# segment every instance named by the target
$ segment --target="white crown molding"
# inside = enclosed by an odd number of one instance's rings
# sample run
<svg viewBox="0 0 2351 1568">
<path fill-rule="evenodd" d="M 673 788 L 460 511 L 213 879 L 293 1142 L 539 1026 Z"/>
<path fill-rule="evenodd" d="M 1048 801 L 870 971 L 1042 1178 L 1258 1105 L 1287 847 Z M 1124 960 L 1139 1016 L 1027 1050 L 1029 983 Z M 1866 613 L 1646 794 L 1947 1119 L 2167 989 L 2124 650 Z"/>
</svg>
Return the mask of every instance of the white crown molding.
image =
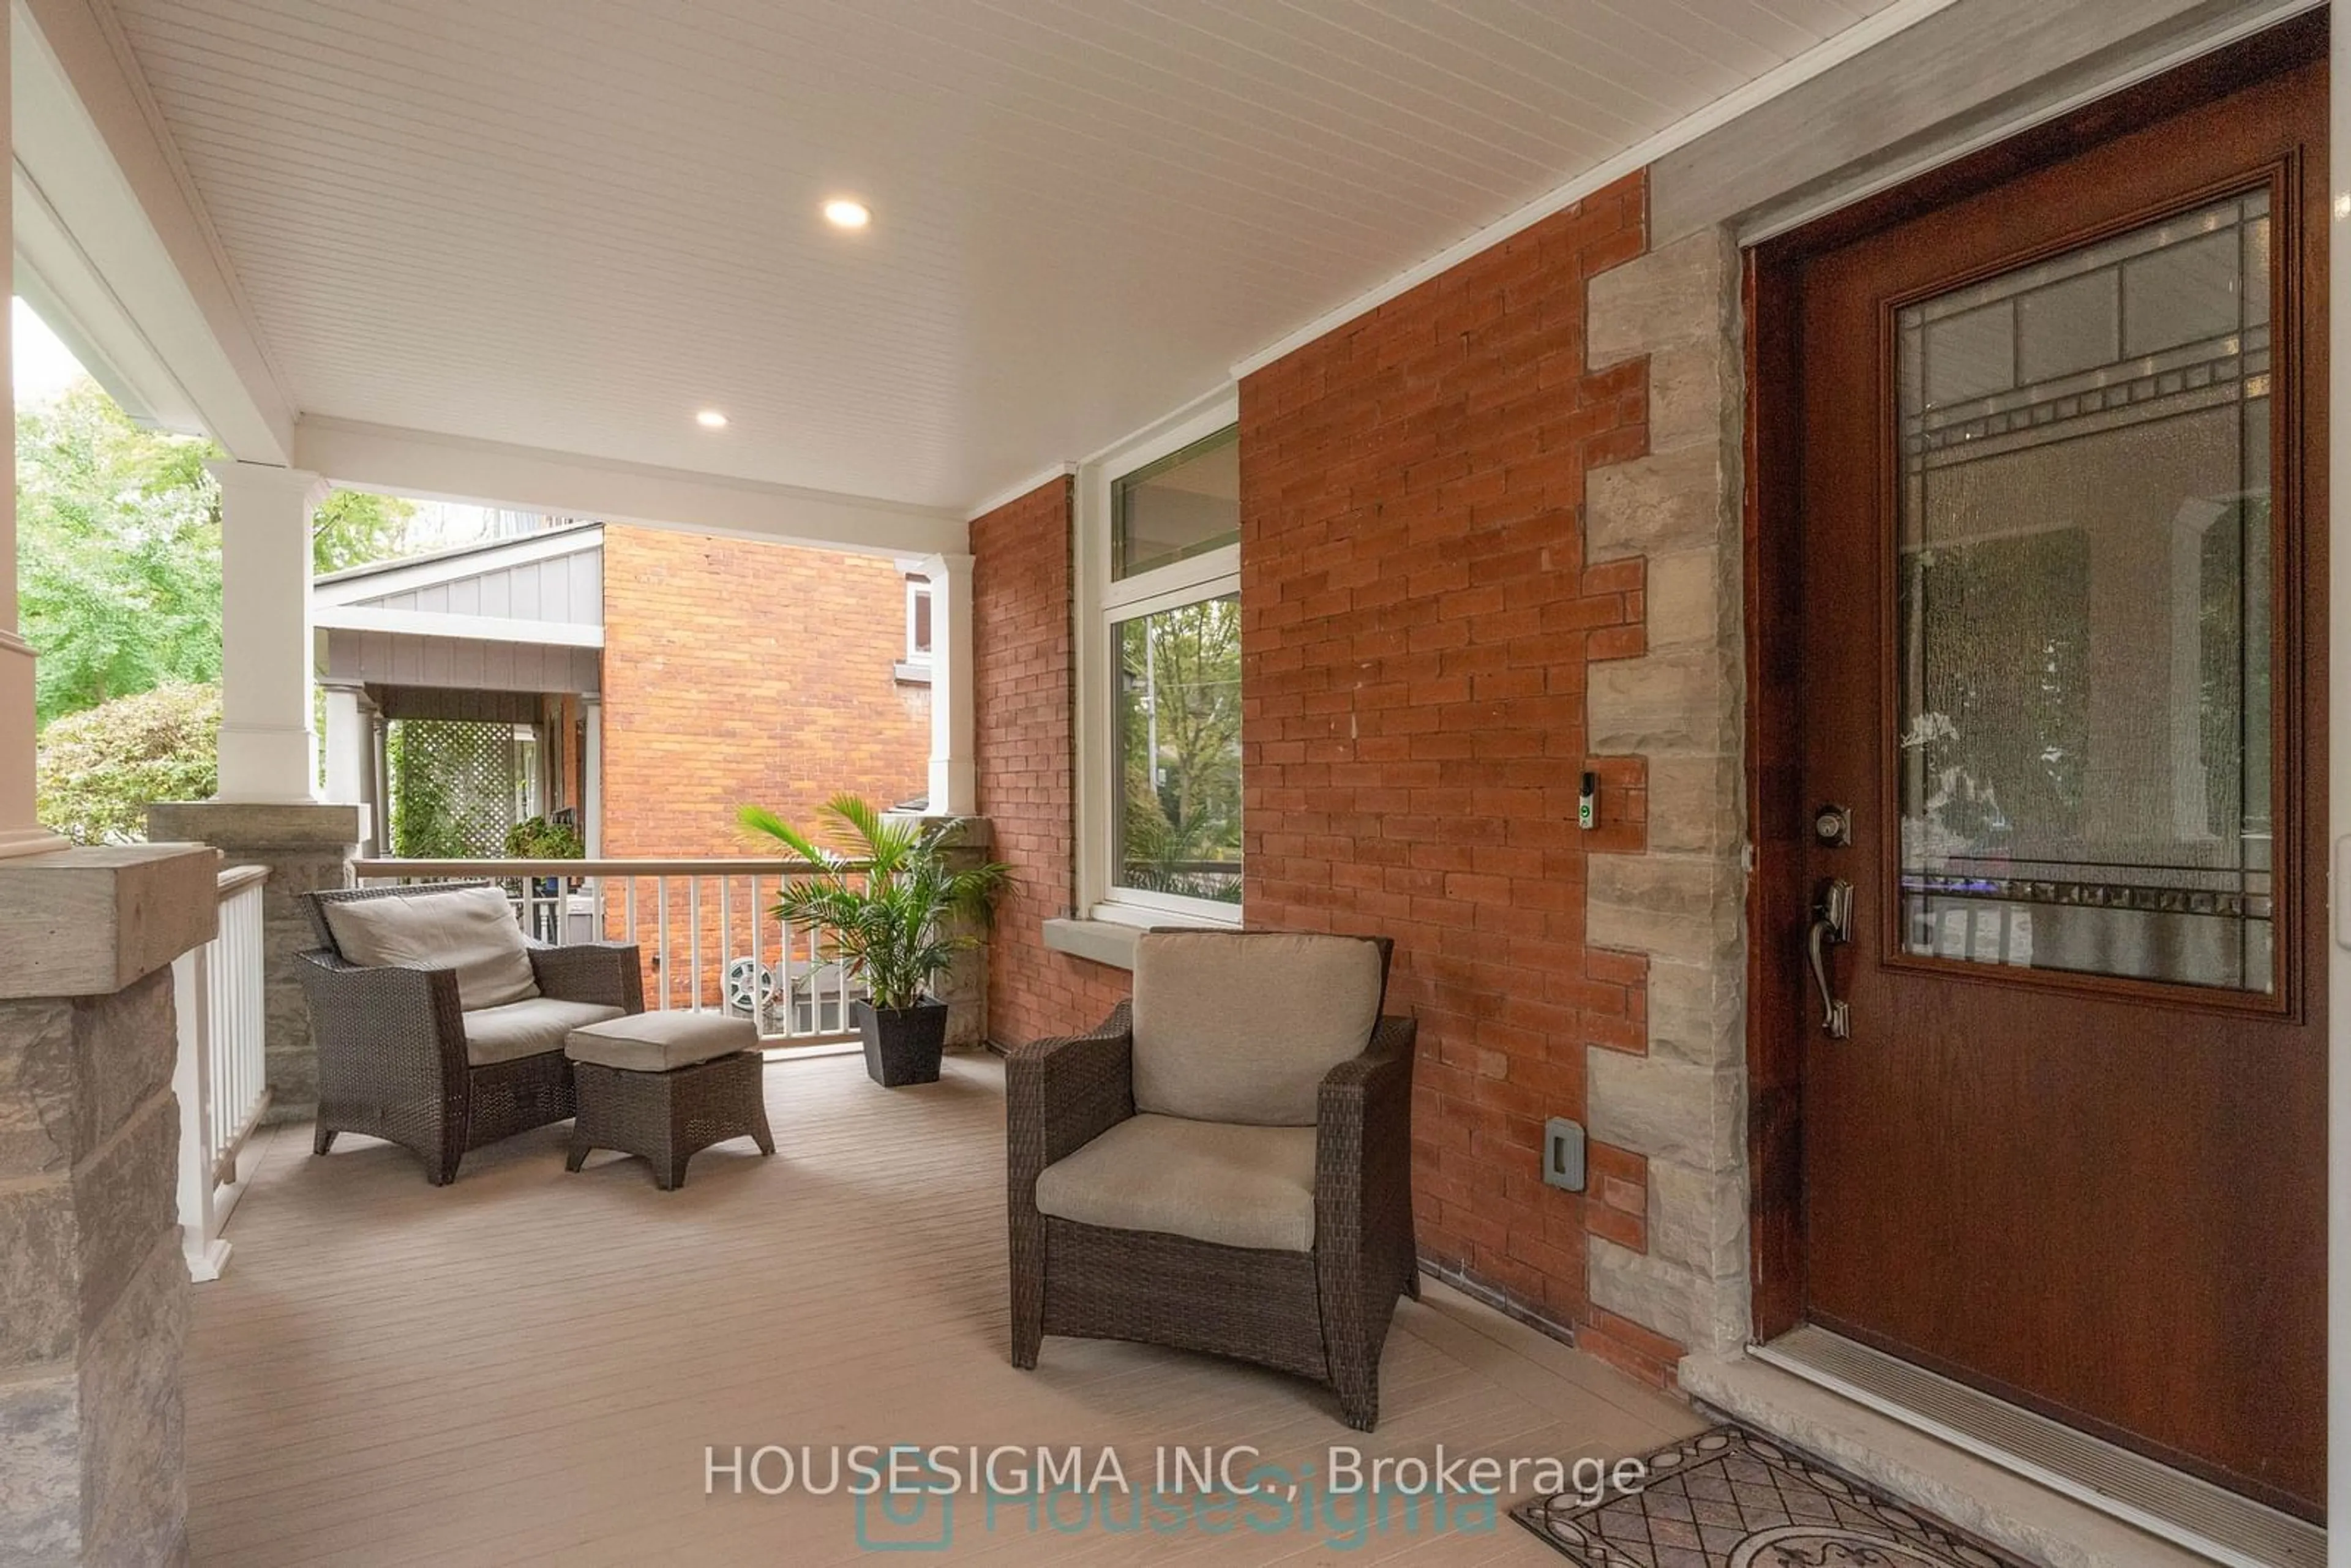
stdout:
<svg viewBox="0 0 2351 1568">
<path fill-rule="evenodd" d="M 1651 164 L 1662 157 L 1947 8 L 1956 0 L 1895 0 L 1894 4 L 1557 187 L 1548 193 L 1236 362 L 1230 371 L 1237 382 L 1475 256 L 1562 211 L 1603 187 Z"/>
<path fill-rule="evenodd" d="M 1062 462 L 1049 465 L 1026 478 L 996 491 L 968 509 L 966 517 L 967 523 L 973 522 L 993 511 L 1019 499 L 1058 478 L 1068 478 L 1077 472 L 1077 464 Z"/>
</svg>

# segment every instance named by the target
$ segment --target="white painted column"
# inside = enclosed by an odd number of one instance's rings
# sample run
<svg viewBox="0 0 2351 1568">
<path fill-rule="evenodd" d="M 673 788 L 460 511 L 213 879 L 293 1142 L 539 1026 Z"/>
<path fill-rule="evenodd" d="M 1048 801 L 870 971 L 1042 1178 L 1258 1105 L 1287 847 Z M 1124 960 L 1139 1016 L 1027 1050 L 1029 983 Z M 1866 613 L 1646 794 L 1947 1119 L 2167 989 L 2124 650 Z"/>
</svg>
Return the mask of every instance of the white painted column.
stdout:
<svg viewBox="0 0 2351 1568">
<path fill-rule="evenodd" d="M 2332 210 L 2329 235 L 2329 551 L 2330 746 L 2329 834 L 2333 844 L 2327 1013 L 2330 1053 L 2328 1368 L 2328 1563 L 2331 1568 L 2351 1568 L 2351 16 L 2337 16 L 2331 29 L 2329 165 Z"/>
<path fill-rule="evenodd" d="M 335 804 L 365 804 L 369 800 L 371 763 L 370 727 L 365 709 L 364 687 L 346 682 L 331 682 L 325 685 L 325 800 Z"/>
<path fill-rule="evenodd" d="M 581 831 L 588 859 L 599 859 L 604 856 L 601 706 L 600 694 L 583 694 L 580 698 L 583 721 L 581 777 L 580 782 Z"/>
<path fill-rule="evenodd" d="M 390 824 L 391 791 L 387 719 L 380 707 L 371 703 L 366 711 L 369 731 L 370 802 L 371 807 L 369 849 L 374 856 L 386 857 L 392 853 Z"/>
<path fill-rule="evenodd" d="M 18 633 L 15 486 L 0 486 L 0 859 L 64 848 L 64 840 L 41 829 L 37 816 L 36 773 L 35 667 L 33 652 Z M 9 191 L 0 188 L 0 285 L 12 283 L 13 245 L 10 238 Z M 14 473 L 13 390 L 0 390 L 8 416 L 0 422 L 0 468 Z M 0 128 L 8 124 L 7 28 L 0 26 Z M 0 367 L 10 359 L 9 322 L 0 310 Z M 0 287 L 0 306 L 5 306 L 11 289 Z"/>
<path fill-rule="evenodd" d="M 931 587 L 932 642 L 932 740 L 927 811 L 930 815 L 967 816 L 976 813 L 976 769 L 972 557 L 967 553 L 929 556 L 921 570 Z"/>
<path fill-rule="evenodd" d="M 217 800 L 239 802 L 308 803 L 318 799 L 311 690 L 315 659 L 309 602 L 312 515 L 327 490 L 321 476 L 310 471 L 221 460 L 206 465 L 221 484 L 223 524 L 223 716 Z"/>
</svg>

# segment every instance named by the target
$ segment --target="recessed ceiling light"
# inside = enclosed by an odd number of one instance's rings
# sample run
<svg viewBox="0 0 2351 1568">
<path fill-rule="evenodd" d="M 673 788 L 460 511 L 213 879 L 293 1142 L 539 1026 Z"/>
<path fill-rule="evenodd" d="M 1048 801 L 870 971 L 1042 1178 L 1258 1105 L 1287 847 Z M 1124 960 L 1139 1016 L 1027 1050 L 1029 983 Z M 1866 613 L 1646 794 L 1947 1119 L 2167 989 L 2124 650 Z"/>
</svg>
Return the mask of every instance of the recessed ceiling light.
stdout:
<svg viewBox="0 0 2351 1568">
<path fill-rule="evenodd" d="M 729 422 L 727 416 L 723 413 L 715 409 L 704 409 L 696 413 L 695 418 L 697 423 L 705 428 L 717 429 L 726 427 Z"/>
<path fill-rule="evenodd" d="M 872 215 L 868 207 L 854 199 L 836 198 L 825 202 L 822 208 L 823 216 L 836 227 L 846 229 L 862 229 L 869 225 Z"/>
</svg>

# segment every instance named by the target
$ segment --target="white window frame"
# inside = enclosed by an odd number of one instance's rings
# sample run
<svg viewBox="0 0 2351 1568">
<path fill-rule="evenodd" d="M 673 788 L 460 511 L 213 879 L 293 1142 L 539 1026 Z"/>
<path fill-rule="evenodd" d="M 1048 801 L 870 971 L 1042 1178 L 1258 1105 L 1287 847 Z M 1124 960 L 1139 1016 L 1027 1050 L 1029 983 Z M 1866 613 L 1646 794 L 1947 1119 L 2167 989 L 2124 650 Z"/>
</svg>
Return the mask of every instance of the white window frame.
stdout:
<svg viewBox="0 0 2351 1568">
<path fill-rule="evenodd" d="M 906 580 L 905 648 L 904 658 L 907 663 L 930 663 L 933 650 L 920 644 L 917 635 L 918 618 L 932 597 L 932 586 L 926 579 L 909 577 Z"/>
<path fill-rule="evenodd" d="M 1077 906 L 1086 918 L 1133 925 L 1185 925 L 1228 927 L 1242 924 L 1241 905 L 1116 885 L 1113 876 L 1118 787 L 1112 636 L 1116 623 L 1161 610 L 1239 592 L 1239 549 L 1237 542 L 1114 581 L 1111 576 L 1115 481 L 1238 423 L 1238 389 L 1228 389 L 1081 465 L 1078 476 L 1072 601 L 1076 690 Z"/>
</svg>

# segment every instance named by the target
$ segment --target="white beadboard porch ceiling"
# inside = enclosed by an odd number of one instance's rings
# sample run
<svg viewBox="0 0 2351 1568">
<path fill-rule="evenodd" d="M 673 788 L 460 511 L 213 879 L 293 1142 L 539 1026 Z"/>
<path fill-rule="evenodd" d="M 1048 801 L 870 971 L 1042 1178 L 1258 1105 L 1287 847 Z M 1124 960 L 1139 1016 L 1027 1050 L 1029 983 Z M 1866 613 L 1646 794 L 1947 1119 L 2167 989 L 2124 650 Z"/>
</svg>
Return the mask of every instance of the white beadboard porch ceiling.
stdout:
<svg viewBox="0 0 2351 1568">
<path fill-rule="evenodd" d="M 1229 364 L 1861 21 L 1889 0 L 721 0 L 552 5 L 546 0 L 113 0 L 126 37 L 292 402 L 308 413 L 933 506 L 967 506 L 1051 462 L 1081 455 L 1219 384 Z M 872 228 L 844 235 L 821 222 L 820 203 L 840 193 L 871 204 Z M 731 418 L 717 434 L 694 423 L 705 406 Z"/>
</svg>

